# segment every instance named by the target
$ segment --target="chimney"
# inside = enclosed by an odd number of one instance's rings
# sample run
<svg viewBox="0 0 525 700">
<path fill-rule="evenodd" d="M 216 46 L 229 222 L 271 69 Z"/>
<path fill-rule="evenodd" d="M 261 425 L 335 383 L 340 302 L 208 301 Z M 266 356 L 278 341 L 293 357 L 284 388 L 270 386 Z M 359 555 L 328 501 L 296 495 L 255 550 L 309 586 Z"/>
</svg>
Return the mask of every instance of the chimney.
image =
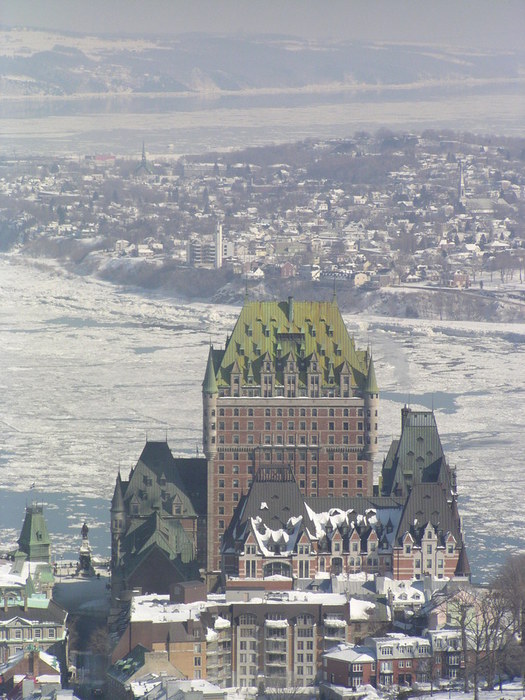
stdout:
<svg viewBox="0 0 525 700">
<path fill-rule="evenodd" d="M 27 611 L 28 607 L 28 599 L 26 594 L 24 597 L 24 608 L 23 606 L 24 611 Z"/>
<path fill-rule="evenodd" d="M 8 612 L 8 597 L 6 594 L 4 597 L 4 612 Z"/>
<path fill-rule="evenodd" d="M 291 325 L 293 323 L 294 315 L 293 300 L 293 296 L 289 296 L 288 299 L 288 320 Z"/>
</svg>

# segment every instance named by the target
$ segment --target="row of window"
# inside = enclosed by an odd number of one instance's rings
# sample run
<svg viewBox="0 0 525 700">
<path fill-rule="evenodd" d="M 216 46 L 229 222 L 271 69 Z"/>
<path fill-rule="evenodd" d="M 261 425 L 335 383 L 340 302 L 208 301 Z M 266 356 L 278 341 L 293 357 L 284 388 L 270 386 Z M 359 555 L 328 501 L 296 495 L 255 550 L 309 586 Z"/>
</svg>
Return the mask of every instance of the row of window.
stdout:
<svg viewBox="0 0 525 700">
<path fill-rule="evenodd" d="M 263 445 L 295 445 L 296 443 L 300 445 L 316 445 L 320 444 L 319 437 L 317 434 L 313 435 L 300 435 L 297 441 L 295 433 L 284 436 L 280 434 L 271 433 L 263 436 Z M 260 435 L 248 434 L 246 437 L 246 444 L 251 445 L 260 444 Z M 238 445 L 244 444 L 239 434 L 236 433 L 231 436 L 231 444 Z M 342 435 L 342 441 L 336 444 L 350 445 L 351 443 L 348 435 Z M 225 435 L 219 435 L 218 443 L 221 445 L 229 443 Z M 336 445 L 335 436 L 329 435 L 327 444 L 332 445 Z M 363 435 L 357 435 L 356 445 L 363 445 Z M 259 442 L 255 442 L 256 436 Z M 370 438 L 367 442 L 370 443 Z"/>
<path fill-rule="evenodd" d="M 232 467 L 232 474 L 237 475 L 241 472 L 238 464 L 234 464 Z M 341 475 L 349 475 L 349 466 L 342 464 Z M 220 476 L 225 474 L 225 464 L 218 464 L 218 472 Z M 334 465 L 328 465 L 328 475 L 335 475 L 336 470 Z M 278 462 L 283 460 L 283 452 L 275 452 L 275 458 Z M 363 465 L 356 465 L 356 472 L 358 476 L 363 474 Z M 306 474 L 306 465 L 299 465 L 299 474 Z M 310 466 L 310 472 L 313 476 L 317 474 L 317 466 Z M 253 474 L 254 470 L 253 465 L 248 465 L 248 473 Z M 234 488 L 238 487 L 239 481 L 234 479 L 232 483 Z M 219 487 L 224 486 L 224 480 L 219 480 Z M 410 553 L 410 545 L 406 546 L 407 553 Z M 248 481 L 248 486 L 251 484 Z"/>
<path fill-rule="evenodd" d="M 303 449 L 298 450 L 296 449 L 285 452 L 283 449 L 274 449 L 273 453 L 276 460 L 281 461 L 286 458 L 289 462 L 302 461 L 306 461 L 307 457 L 307 450 Z M 328 459 L 335 462 L 335 455 L 338 455 L 338 460 L 345 461 L 349 461 L 351 452 L 344 450 L 340 452 L 336 450 L 332 451 L 328 451 Z M 239 451 L 228 452 L 218 451 L 218 461 L 230 460 L 235 462 L 239 461 Z M 310 461 L 318 461 L 319 448 L 309 451 L 309 457 Z M 265 447 L 264 454 L 266 459 L 270 459 L 270 453 Z M 254 453 L 250 450 L 247 454 L 247 459 L 252 459 Z M 247 469 L 252 469 L 250 464 Z M 239 466 L 233 465 L 234 469 Z"/>
<path fill-rule="evenodd" d="M 44 628 L 46 629 L 26 627 L 27 628 L 22 628 L 0 629 L 0 640 L 19 640 L 26 639 L 26 640 L 47 638 L 52 639 L 56 638 L 56 628 Z"/>
<path fill-rule="evenodd" d="M 281 421 L 276 421 L 274 425 L 269 421 L 264 421 L 264 431 L 282 431 L 285 424 Z M 351 428 L 349 421 L 344 421 L 337 426 L 337 430 L 347 431 L 354 430 L 363 431 L 363 422 L 358 422 L 356 427 Z M 297 430 L 304 431 L 309 430 L 314 431 L 318 431 L 318 421 L 312 421 L 310 426 L 307 428 L 307 421 L 299 421 Z M 233 421 L 231 429 L 234 431 L 245 430 L 250 431 L 254 430 L 254 421 L 247 421 L 246 428 L 240 428 L 240 421 Z M 336 421 L 329 421 L 327 427 L 322 425 L 321 430 L 336 431 Z M 288 421 L 285 428 L 289 431 L 296 431 L 296 421 Z M 225 421 L 218 421 L 218 430 L 225 430 Z M 215 430 L 217 424 L 211 423 L 211 429 Z M 370 424 L 367 424 L 367 429 L 370 430 Z M 377 430 L 378 426 L 375 422 L 375 429 Z"/>
<path fill-rule="evenodd" d="M 282 417 L 286 415 L 291 417 L 297 416 L 302 417 L 310 416 L 314 417 L 321 416 L 326 416 L 333 417 L 340 416 L 347 417 L 356 415 L 356 409 L 344 408 L 343 409 L 337 408 L 313 408 L 309 409 L 305 408 L 264 408 L 264 415 L 267 417 L 273 416 Z M 228 409 L 220 408 L 218 415 L 222 417 L 229 414 Z M 240 416 L 242 410 L 237 407 L 233 409 L 233 417 Z M 247 415 L 251 417 L 255 415 L 255 409 L 251 407 L 247 409 Z M 357 416 L 364 416 L 364 409 L 358 407 Z M 371 411 L 367 409 L 367 416 L 371 417 Z M 374 416 L 378 415 L 377 409 Z M 216 414 L 212 409 L 212 415 Z"/>
</svg>

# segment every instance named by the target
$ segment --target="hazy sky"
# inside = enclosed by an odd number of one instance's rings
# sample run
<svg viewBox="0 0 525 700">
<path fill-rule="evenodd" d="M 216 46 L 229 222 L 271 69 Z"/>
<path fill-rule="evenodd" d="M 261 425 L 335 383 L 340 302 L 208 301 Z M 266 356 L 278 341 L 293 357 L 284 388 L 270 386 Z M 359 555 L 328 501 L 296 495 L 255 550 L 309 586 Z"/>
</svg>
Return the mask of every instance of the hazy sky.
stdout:
<svg viewBox="0 0 525 700">
<path fill-rule="evenodd" d="M 226 33 L 285 33 L 309 38 L 354 39 L 385 41 L 437 42 L 470 47 L 523 48 L 525 33 L 525 0 L 16 0 L 0 0 L 0 23 L 8 26 L 21 25 L 29 27 L 68 30 L 92 33 L 154 33 L 173 34 L 196 31 Z"/>
</svg>

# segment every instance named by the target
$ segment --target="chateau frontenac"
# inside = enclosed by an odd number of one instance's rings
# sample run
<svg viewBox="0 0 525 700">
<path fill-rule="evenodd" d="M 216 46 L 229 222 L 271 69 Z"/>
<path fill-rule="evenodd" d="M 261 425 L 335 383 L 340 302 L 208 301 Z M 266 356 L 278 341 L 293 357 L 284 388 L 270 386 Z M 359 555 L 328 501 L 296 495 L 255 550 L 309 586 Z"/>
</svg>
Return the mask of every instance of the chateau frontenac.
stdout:
<svg viewBox="0 0 525 700">
<path fill-rule="evenodd" d="M 323 579 L 363 573 L 401 580 L 468 578 L 470 571 L 457 504 L 456 475 L 445 457 L 433 411 L 401 410 L 401 435 L 393 440 L 381 467 L 378 484 L 373 483 L 373 461 L 378 449 L 379 393 L 371 351 L 357 348 L 343 321 L 335 297 L 330 301 L 246 301 L 224 348 L 210 347 L 202 386 L 204 457 L 174 458 L 167 443 L 147 442 L 138 463 L 126 482 L 118 475 L 112 506 L 112 580 L 114 597 L 133 589 L 166 594 L 174 583 L 203 578 L 209 590 L 228 589 L 250 585 L 271 585 L 272 576 L 285 578 L 287 588 L 303 590 Z"/>
<path fill-rule="evenodd" d="M 371 496 L 373 491 L 373 457 L 377 451 L 379 396 L 372 357 L 368 350 L 359 350 L 346 328 L 334 296 L 330 302 L 296 301 L 291 297 L 281 302 L 247 301 L 224 348 L 210 348 L 203 386 L 203 446 L 208 465 L 208 571 L 219 571 L 221 541 L 242 496 L 246 494 L 258 469 L 272 466 L 290 466 L 301 493 L 305 496 L 333 497 Z"/>
</svg>

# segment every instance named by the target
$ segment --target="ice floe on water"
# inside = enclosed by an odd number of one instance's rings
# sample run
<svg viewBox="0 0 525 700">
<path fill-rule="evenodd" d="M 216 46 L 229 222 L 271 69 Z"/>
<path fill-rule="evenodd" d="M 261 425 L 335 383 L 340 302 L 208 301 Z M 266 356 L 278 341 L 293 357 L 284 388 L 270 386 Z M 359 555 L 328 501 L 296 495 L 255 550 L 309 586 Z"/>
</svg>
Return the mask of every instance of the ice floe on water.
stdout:
<svg viewBox="0 0 525 700">
<path fill-rule="evenodd" d="M 191 455 L 201 451 L 201 385 L 210 341 L 221 346 L 236 321 L 238 308 L 205 303 L 187 304 L 167 297 L 119 288 L 92 278 L 73 276 L 56 268 L 44 269 L 8 256 L 0 259 L 0 321 L 2 368 L 0 383 L 3 399 L 0 410 L 3 445 L 0 454 L 0 508 L 11 493 L 18 493 L 20 512 L 10 512 L 11 521 L 2 518 L 0 528 L 21 525 L 24 502 L 34 481 L 41 498 L 62 510 L 62 535 L 70 539 L 67 515 L 104 523 L 117 471 L 125 476 L 136 462 L 146 439 L 167 439 L 175 455 Z M 416 408 L 434 408 L 448 461 L 457 467 L 461 512 L 472 564 L 478 578 L 486 577 L 507 552 L 525 548 L 525 527 L 520 511 L 525 492 L 521 457 L 525 443 L 525 417 L 521 409 L 525 390 L 525 325 L 410 320 L 348 315 L 345 319 L 359 346 L 371 345 L 382 395 L 380 422 L 380 455 L 376 464 L 376 475 L 391 440 L 400 433 L 400 410 L 405 402 Z M 92 531 L 105 554 L 110 538 L 99 526 Z M 0 544 L 13 537 L 0 529 Z"/>
</svg>

